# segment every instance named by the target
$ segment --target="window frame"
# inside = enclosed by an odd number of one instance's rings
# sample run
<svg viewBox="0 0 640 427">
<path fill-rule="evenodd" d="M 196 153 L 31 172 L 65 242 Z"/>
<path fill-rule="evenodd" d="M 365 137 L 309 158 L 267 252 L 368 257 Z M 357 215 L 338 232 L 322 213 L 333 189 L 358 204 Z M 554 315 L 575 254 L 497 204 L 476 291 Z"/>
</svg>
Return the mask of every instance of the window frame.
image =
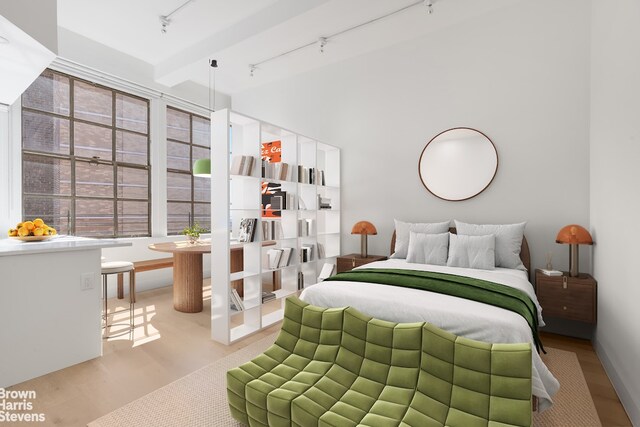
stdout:
<svg viewBox="0 0 640 427">
<path fill-rule="evenodd" d="M 67 78 L 69 82 L 69 112 L 68 116 L 58 113 L 25 106 L 23 101 L 21 107 L 21 126 L 24 126 L 24 112 L 42 115 L 56 119 L 68 121 L 69 125 L 69 154 L 52 153 L 25 148 L 25 138 L 24 131 L 21 137 L 21 163 L 24 164 L 25 155 L 38 158 L 66 160 L 70 162 L 70 177 L 71 195 L 46 195 L 27 192 L 25 182 L 26 172 L 22 171 L 22 189 L 21 194 L 23 219 L 24 217 L 25 197 L 34 198 L 68 200 L 70 205 L 68 216 L 68 234 L 77 235 L 76 200 L 100 200 L 113 201 L 113 234 L 97 235 L 92 235 L 93 238 L 123 238 L 150 237 L 152 233 L 152 189 L 151 146 L 151 100 L 144 97 L 78 77 L 70 74 L 47 68 L 43 73 L 47 72 Z M 75 96 L 74 92 L 76 81 L 111 93 L 111 124 L 109 125 L 75 117 Z M 106 197 L 77 195 L 76 162 L 92 164 L 110 165 L 113 170 L 113 191 L 112 196 Z M 80 156 L 75 156 L 75 123 L 79 123 L 111 130 L 111 159 Z M 117 126 L 117 99 L 118 95 L 129 97 L 142 101 L 146 104 L 147 121 L 145 133 Z M 119 234 L 118 202 L 147 202 L 147 228 L 145 233 Z M 147 171 L 147 199 L 143 199 L 127 197 L 119 197 L 118 192 L 118 171 L 120 167 Z M 117 150 L 118 132 L 132 134 L 146 138 L 146 165 L 117 160 Z"/>
<path fill-rule="evenodd" d="M 211 155 L 211 144 L 207 146 L 194 143 L 193 126 L 194 117 L 211 122 L 211 118 L 206 116 L 171 105 L 166 105 L 165 116 L 165 125 L 168 129 L 168 121 L 169 109 L 189 116 L 189 142 L 182 141 L 175 139 L 169 137 L 167 131 L 166 142 L 167 148 L 170 142 L 189 146 L 189 156 L 190 162 L 188 171 L 183 169 L 170 168 L 168 164 L 168 152 L 167 155 L 167 165 L 165 173 L 165 179 L 168 186 L 168 174 L 173 173 L 185 175 L 189 175 L 191 184 L 191 192 L 189 201 L 183 200 L 169 199 L 168 190 L 166 200 L 167 206 L 171 203 L 179 203 L 190 204 L 191 213 L 190 216 L 191 222 L 190 226 L 196 223 L 195 219 L 196 213 L 195 209 L 196 205 L 206 205 L 211 206 L 211 201 L 205 202 L 195 200 L 195 177 L 193 174 L 193 164 L 195 160 L 193 155 L 194 147 L 208 150 Z M 167 229 L 167 236 L 181 235 L 181 231 L 173 232 L 169 229 L 169 213 L 167 209 L 166 219 Z M 211 219 L 211 211 L 209 211 L 209 216 Z"/>
</svg>

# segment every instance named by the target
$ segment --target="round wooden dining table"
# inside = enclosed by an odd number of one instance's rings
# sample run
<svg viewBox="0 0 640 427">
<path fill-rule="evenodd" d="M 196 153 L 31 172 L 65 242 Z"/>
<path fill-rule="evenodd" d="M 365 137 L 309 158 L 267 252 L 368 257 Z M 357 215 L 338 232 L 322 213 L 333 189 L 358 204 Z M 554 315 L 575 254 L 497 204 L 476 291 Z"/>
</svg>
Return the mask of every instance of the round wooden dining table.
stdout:
<svg viewBox="0 0 640 427">
<path fill-rule="evenodd" d="M 150 244 L 148 249 L 161 252 L 172 253 L 173 257 L 173 301 L 174 309 L 181 312 L 190 313 L 195 313 L 203 311 L 203 254 L 211 252 L 211 245 L 210 241 L 204 241 L 195 243 L 191 243 L 187 241 L 170 242 Z"/>
<path fill-rule="evenodd" d="M 175 310 L 186 313 L 197 313 L 203 311 L 203 254 L 211 252 L 211 240 L 204 240 L 196 243 L 185 241 L 168 242 L 151 244 L 147 247 L 151 250 L 173 254 L 173 304 Z M 243 270 L 243 243 L 231 243 L 230 248 L 230 273 Z M 268 246 L 275 245 L 276 241 L 264 241 L 261 246 Z M 238 291 L 242 294 L 242 288 Z M 238 286 L 243 286 L 240 282 Z"/>
</svg>

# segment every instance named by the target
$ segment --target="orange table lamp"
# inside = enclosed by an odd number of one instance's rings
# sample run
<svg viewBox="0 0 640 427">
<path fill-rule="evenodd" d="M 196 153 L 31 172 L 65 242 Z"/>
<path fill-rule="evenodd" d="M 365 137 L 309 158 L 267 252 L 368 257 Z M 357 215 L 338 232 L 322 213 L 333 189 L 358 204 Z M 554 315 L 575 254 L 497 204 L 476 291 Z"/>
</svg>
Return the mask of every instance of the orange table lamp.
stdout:
<svg viewBox="0 0 640 427">
<path fill-rule="evenodd" d="M 367 221 L 358 221 L 352 228 L 351 234 L 357 234 L 361 235 L 361 255 L 364 259 L 368 256 L 367 251 L 368 250 L 367 243 L 367 235 L 377 235 L 377 230 L 375 226 L 371 223 Z"/>
<path fill-rule="evenodd" d="M 583 226 L 572 224 L 564 227 L 559 231 L 556 239 L 556 243 L 565 244 L 570 244 L 570 275 L 573 277 L 577 277 L 579 273 L 578 269 L 579 265 L 578 246 L 582 244 L 592 245 L 593 241 L 592 236 Z"/>
</svg>

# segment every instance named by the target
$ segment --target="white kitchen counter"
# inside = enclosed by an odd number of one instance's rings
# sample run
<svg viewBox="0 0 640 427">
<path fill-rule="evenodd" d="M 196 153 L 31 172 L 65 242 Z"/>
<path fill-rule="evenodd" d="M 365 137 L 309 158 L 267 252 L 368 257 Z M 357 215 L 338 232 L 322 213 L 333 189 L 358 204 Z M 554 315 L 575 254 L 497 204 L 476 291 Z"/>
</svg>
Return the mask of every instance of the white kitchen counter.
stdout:
<svg viewBox="0 0 640 427">
<path fill-rule="evenodd" d="M 7 387 L 102 355 L 101 302 L 101 256 L 103 248 L 130 246 L 132 243 L 111 239 L 91 239 L 69 236 L 61 236 L 42 242 L 23 242 L 10 239 L 0 239 L 0 326 L 0 387 Z"/>
<path fill-rule="evenodd" d="M 90 249 L 108 248 L 117 247 L 131 246 L 131 242 L 125 242 L 115 239 L 95 239 L 72 236 L 56 236 L 48 240 L 39 242 L 25 242 L 10 238 L 0 239 L 0 256 L 11 256 L 54 252 L 75 251 L 80 251 Z"/>
</svg>

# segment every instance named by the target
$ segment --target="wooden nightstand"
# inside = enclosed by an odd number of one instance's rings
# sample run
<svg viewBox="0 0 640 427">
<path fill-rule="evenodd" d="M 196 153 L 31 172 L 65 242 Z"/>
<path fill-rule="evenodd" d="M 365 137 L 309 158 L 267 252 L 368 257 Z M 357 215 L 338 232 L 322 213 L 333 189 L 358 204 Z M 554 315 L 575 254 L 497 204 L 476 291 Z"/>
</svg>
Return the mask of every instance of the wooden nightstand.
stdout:
<svg viewBox="0 0 640 427">
<path fill-rule="evenodd" d="M 543 315 L 594 324 L 597 322 L 597 281 L 589 274 L 580 273 L 578 277 L 572 277 L 566 272 L 561 276 L 548 276 L 536 269 L 536 293 L 543 310 Z"/>
<path fill-rule="evenodd" d="M 352 254 L 345 255 L 337 258 L 337 273 L 348 271 L 356 267 L 364 265 L 373 262 L 386 260 L 388 256 L 368 255 L 365 259 L 359 254 L 354 253 Z"/>
</svg>

